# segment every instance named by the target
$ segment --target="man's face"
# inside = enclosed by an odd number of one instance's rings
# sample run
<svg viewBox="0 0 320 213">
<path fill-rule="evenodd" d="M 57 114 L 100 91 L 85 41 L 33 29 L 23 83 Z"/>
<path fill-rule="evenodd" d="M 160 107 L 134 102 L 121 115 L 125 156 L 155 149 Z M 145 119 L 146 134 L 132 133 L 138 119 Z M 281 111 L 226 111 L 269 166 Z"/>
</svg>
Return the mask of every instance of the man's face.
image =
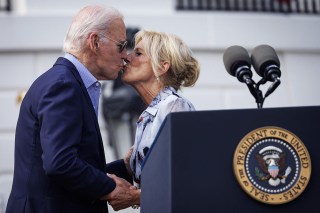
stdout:
<svg viewBox="0 0 320 213">
<path fill-rule="evenodd" d="M 97 79 L 100 80 L 112 80 L 117 78 L 119 71 L 123 69 L 124 64 L 123 59 L 126 59 L 127 55 L 126 48 L 123 48 L 124 44 L 126 40 L 126 29 L 123 20 L 119 18 L 115 20 L 111 23 L 110 29 L 108 33 L 100 36 L 99 44 L 99 48 L 96 64 L 98 68 Z"/>
</svg>

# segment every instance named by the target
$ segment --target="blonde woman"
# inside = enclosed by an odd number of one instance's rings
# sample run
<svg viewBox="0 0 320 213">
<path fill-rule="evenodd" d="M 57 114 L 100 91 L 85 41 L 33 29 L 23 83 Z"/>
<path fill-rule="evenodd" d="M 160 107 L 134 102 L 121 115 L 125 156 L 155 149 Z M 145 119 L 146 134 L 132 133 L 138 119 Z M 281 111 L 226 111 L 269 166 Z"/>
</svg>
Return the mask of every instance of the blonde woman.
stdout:
<svg viewBox="0 0 320 213">
<path fill-rule="evenodd" d="M 176 36 L 165 33 L 145 30 L 136 33 L 133 52 L 128 55 L 126 64 L 122 78 L 123 82 L 130 85 L 137 91 L 148 107 L 142 113 L 137 123 L 137 127 L 135 140 L 135 144 L 131 150 L 132 154 L 128 156 L 125 160 L 127 166 L 128 172 L 132 174 L 137 187 L 140 189 L 141 165 L 158 132 L 161 125 L 165 118 L 170 112 L 187 111 L 194 111 L 195 109 L 191 102 L 186 99 L 176 92 L 182 87 L 186 87 L 193 86 L 197 81 L 199 74 L 199 63 L 192 55 L 191 51 L 188 47 L 181 39 Z M 140 205 L 140 196 L 132 203 L 136 205 Z"/>
</svg>

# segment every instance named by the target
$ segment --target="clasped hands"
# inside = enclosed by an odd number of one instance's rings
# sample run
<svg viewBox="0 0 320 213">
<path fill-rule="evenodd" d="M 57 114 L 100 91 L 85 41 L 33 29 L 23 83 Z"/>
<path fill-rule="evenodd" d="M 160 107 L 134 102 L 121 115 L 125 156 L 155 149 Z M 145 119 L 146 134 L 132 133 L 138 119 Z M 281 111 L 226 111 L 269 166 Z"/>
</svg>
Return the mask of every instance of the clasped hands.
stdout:
<svg viewBox="0 0 320 213">
<path fill-rule="evenodd" d="M 108 201 L 109 205 L 111 205 L 114 210 L 116 211 L 127 208 L 131 206 L 138 205 L 140 205 L 140 198 L 141 190 L 130 184 L 128 181 L 113 174 L 107 174 L 109 177 L 113 179 L 116 184 L 116 188 L 110 193 L 102 197 L 101 200 L 105 200 Z M 129 174 L 133 174 L 129 164 L 130 158 L 131 155 L 133 150 L 133 146 L 132 146 L 124 158 L 125 165 Z"/>
<path fill-rule="evenodd" d="M 130 184 L 129 182 L 122 178 L 116 176 L 116 175 L 112 174 L 108 174 L 108 176 L 114 180 L 116 184 L 116 188 L 110 193 L 102 197 L 101 200 L 103 200 L 108 201 L 109 205 L 111 205 L 114 210 L 116 211 L 130 207 L 134 205 L 140 205 L 140 196 L 141 190 Z"/>
</svg>

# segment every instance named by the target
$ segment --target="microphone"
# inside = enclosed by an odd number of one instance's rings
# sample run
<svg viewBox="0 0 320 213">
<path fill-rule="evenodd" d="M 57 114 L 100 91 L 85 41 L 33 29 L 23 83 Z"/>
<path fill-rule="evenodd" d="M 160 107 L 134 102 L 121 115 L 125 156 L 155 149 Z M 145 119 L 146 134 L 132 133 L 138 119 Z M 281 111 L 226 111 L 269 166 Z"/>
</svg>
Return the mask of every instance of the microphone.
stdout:
<svg viewBox="0 0 320 213">
<path fill-rule="evenodd" d="M 270 81 L 272 82 L 281 80 L 280 79 L 281 74 L 280 67 L 280 62 L 278 57 L 277 54 L 273 48 L 267 45 L 260 45 L 256 47 L 255 47 L 252 52 L 251 59 L 252 64 L 256 72 L 259 76 L 263 77 L 265 81 Z"/>
<path fill-rule="evenodd" d="M 258 108 L 262 108 L 265 98 L 272 94 L 275 90 L 281 83 L 280 78 L 281 74 L 280 67 L 280 62 L 276 52 L 273 48 L 267 45 L 260 45 L 254 48 L 250 57 L 246 49 L 240 46 L 235 45 L 227 48 L 223 55 L 223 60 L 225 67 L 227 71 L 231 76 L 235 76 L 240 82 L 245 83 L 253 97 L 255 98 Z M 263 78 L 256 84 L 252 78 L 251 64 L 252 64 L 257 74 Z M 259 88 L 261 85 L 266 83 L 268 81 L 272 82 L 264 96 L 262 92 Z"/>
<path fill-rule="evenodd" d="M 251 65 L 251 61 L 248 53 L 246 49 L 240 46 L 235 45 L 230 47 L 226 49 L 223 56 L 223 60 L 225 67 L 227 71 L 231 76 L 235 76 L 240 82 L 253 85 L 252 78 L 252 72 L 250 69 Z"/>
</svg>

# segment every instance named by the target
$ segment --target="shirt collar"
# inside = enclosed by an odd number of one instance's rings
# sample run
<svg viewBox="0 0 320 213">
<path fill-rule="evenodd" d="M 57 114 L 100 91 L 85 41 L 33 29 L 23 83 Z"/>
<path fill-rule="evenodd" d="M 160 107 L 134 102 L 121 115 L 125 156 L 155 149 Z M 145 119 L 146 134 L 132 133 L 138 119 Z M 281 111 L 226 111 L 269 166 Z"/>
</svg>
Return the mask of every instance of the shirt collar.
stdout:
<svg viewBox="0 0 320 213">
<path fill-rule="evenodd" d="M 86 88 L 88 88 L 92 85 L 97 82 L 97 80 L 85 66 L 74 56 L 69 53 L 66 53 L 65 56 L 65 58 L 72 62 L 78 71 L 84 84 Z"/>
<path fill-rule="evenodd" d="M 176 94 L 178 92 L 172 87 L 168 86 L 164 88 L 158 93 L 158 94 L 152 101 L 148 107 L 145 111 L 154 116 L 157 114 L 158 108 L 158 103 L 162 101 L 163 100 L 165 100 L 168 96 L 172 94 Z"/>
</svg>

